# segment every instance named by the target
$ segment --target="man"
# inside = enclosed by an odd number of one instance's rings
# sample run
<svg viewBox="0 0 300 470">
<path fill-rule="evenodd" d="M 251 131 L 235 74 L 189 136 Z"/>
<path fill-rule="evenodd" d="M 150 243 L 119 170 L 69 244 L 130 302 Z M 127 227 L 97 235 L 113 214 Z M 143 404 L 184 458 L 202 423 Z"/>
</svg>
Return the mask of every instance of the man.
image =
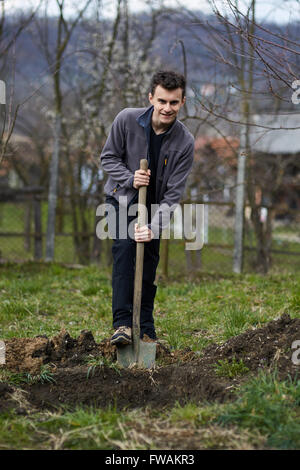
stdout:
<svg viewBox="0 0 300 470">
<path fill-rule="evenodd" d="M 159 246 L 161 231 L 167 226 L 175 206 L 180 201 L 185 185 L 186 180 L 192 166 L 194 151 L 194 138 L 187 129 L 176 117 L 185 102 L 185 81 L 184 77 L 172 71 L 158 71 L 152 78 L 149 96 L 150 108 L 126 108 L 116 116 L 101 155 L 101 161 L 104 171 L 108 173 L 108 179 L 105 186 L 108 220 L 111 207 L 111 213 L 116 213 L 117 226 L 112 250 L 113 258 L 113 271 L 112 278 L 113 298 L 112 302 L 114 334 L 111 339 L 112 344 L 130 344 L 132 340 L 132 310 L 136 243 L 145 242 L 143 279 L 141 309 L 141 339 L 146 335 L 154 341 L 156 337 L 153 315 L 154 300 L 156 292 L 155 279 L 156 271 L 159 260 Z M 142 186 L 147 186 L 147 194 L 148 224 L 140 228 L 135 224 L 134 233 L 129 233 L 136 215 L 129 215 L 130 208 L 138 201 L 138 189 Z M 140 170 L 140 161 L 143 157 L 148 160 L 148 171 Z M 120 214 L 126 207 L 125 222 L 119 226 L 118 222 Z M 151 209 L 154 204 L 160 205 L 151 219 Z M 124 238 L 124 225 L 126 225 L 126 234 Z"/>
</svg>

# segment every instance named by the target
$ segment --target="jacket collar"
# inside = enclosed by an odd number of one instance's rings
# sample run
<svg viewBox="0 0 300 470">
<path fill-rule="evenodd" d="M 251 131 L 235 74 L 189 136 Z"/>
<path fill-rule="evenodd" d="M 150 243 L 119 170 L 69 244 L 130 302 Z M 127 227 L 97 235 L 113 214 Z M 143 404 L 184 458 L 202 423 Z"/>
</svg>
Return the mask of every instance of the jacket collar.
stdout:
<svg viewBox="0 0 300 470">
<path fill-rule="evenodd" d="M 149 132 L 150 130 L 152 115 L 154 108 L 152 104 L 150 107 L 146 108 L 146 110 L 136 118 L 136 120 L 140 126 L 141 125 L 147 131 Z M 175 120 L 168 130 L 165 134 L 166 135 L 170 134 L 176 126 L 177 122 L 177 117 Z"/>
<path fill-rule="evenodd" d="M 136 118 L 137 122 L 143 127 L 145 128 L 150 127 L 153 109 L 155 107 L 151 106 L 147 108 L 146 109 L 146 110 Z"/>
</svg>

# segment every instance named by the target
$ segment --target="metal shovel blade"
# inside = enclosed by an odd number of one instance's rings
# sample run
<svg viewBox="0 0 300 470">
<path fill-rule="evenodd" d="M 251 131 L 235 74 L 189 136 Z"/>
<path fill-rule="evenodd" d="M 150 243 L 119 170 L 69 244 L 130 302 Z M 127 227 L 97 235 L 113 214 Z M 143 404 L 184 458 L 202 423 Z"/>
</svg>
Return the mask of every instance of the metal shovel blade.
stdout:
<svg viewBox="0 0 300 470">
<path fill-rule="evenodd" d="M 140 340 L 139 347 L 139 352 L 138 357 L 136 362 L 135 352 L 132 344 L 128 345 L 118 346 L 117 349 L 117 358 L 118 362 L 122 367 L 127 368 L 133 365 L 133 364 L 137 364 L 142 367 L 148 369 L 152 368 L 155 364 L 156 352 L 156 342 L 147 342 Z"/>
</svg>

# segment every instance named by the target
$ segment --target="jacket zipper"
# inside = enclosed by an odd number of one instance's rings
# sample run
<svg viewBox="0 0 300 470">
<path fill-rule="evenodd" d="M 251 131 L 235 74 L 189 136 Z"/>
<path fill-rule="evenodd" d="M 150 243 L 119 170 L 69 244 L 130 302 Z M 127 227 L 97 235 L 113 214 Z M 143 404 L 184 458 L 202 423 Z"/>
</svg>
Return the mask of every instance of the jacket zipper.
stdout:
<svg viewBox="0 0 300 470">
<path fill-rule="evenodd" d="M 165 155 L 164 159 L 162 172 L 162 176 L 164 176 L 165 169 L 167 165 L 168 161 L 168 155 Z"/>
</svg>

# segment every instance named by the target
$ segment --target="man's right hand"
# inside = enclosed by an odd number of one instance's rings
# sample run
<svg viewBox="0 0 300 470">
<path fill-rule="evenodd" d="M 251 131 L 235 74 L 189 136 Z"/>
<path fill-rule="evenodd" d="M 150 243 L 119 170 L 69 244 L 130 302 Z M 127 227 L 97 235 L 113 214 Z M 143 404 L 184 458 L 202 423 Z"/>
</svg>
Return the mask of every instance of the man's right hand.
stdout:
<svg viewBox="0 0 300 470">
<path fill-rule="evenodd" d="M 148 169 L 147 171 L 139 169 L 135 171 L 134 176 L 133 186 L 136 190 L 137 189 L 142 186 L 148 186 L 149 184 L 151 172 L 152 171 Z"/>
</svg>

